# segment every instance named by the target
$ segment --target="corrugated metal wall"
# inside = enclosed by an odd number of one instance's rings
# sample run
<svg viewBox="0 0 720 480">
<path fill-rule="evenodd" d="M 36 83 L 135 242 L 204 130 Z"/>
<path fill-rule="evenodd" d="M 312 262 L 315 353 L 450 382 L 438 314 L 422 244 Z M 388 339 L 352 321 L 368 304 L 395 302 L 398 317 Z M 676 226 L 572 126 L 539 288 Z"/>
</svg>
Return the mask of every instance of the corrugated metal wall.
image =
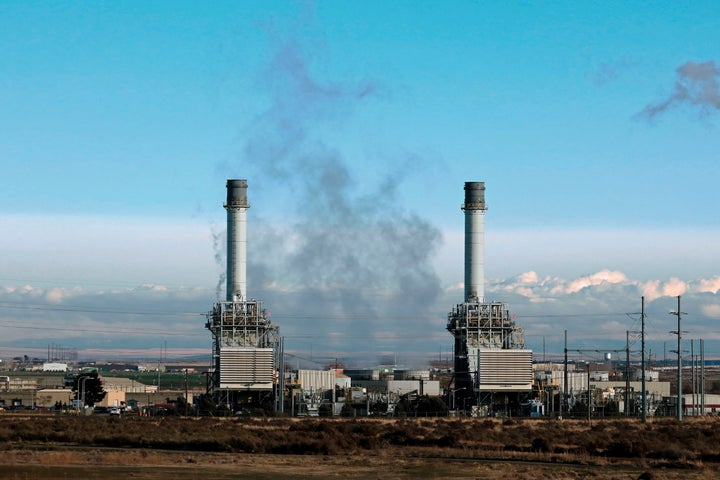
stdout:
<svg viewBox="0 0 720 480">
<path fill-rule="evenodd" d="M 331 370 L 330 371 L 312 370 L 302 370 L 298 370 L 298 377 L 301 387 L 305 391 L 318 391 L 333 390 L 335 387 L 335 371 Z"/>
<path fill-rule="evenodd" d="M 479 387 L 481 391 L 517 391 L 532 390 L 532 350 L 525 350 L 479 349 L 479 365 L 480 383 Z"/>
<path fill-rule="evenodd" d="M 274 353 L 272 348 L 225 347 L 220 349 L 220 388 L 260 390 L 273 389 L 274 365 Z"/>
</svg>

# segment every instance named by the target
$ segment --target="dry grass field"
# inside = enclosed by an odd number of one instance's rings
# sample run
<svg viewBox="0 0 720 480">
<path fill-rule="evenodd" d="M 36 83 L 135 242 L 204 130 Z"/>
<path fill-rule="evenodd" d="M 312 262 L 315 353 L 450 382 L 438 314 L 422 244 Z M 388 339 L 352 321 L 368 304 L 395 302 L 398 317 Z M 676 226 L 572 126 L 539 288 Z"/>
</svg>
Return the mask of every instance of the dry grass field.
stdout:
<svg viewBox="0 0 720 480">
<path fill-rule="evenodd" d="M 636 420 L 562 420 L 466 419 L 343 419 L 123 417 L 74 417 L 43 415 L 16 416 L 5 414 L 0 415 L 0 443 L 3 447 L 0 463 L 0 478 L 29 479 L 72 478 L 98 479 L 118 475 L 135 479 L 164 478 L 185 479 L 202 477 L 275 479 L 284 478 L 377 478 L 588 479 L 720 479 L 720 420 L 713 418 L 676 420 L 656 418 L 644 424 Z"/>
</svg>

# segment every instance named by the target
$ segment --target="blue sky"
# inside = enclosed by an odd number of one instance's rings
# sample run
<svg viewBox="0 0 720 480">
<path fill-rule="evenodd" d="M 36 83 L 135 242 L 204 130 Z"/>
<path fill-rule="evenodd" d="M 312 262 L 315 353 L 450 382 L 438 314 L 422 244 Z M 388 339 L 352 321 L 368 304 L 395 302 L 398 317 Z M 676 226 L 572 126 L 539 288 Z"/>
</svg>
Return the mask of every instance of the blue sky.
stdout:
<svg viewBox="0 0 720 480">
<path fill-rule="evenodd" d="M 462 188 L 465 181 L 486 181 L 489 210 L 486 217 L 488 297 L 509 302 L 525 329 L 529 346 L 538 351 L 544 339 L 556 351 L 564 328 L 581 347 L 613 344 L 635 326 L 624 313 L 638 311 L 641 294 L 648 298 L 655 349 L 672 340 L 674 296 L 682 293 L 692 338 L 705 338 L 710 352 L 720 356 L 720 227 L 716 211 L 719 203 L 720 9 L 716 2 L 429 2 L 212 2 L 8 2 L 0 4 L 0 163 L 0 298 L 1 348 L 43 348 L 50 342 L 86 349 L 150 348 L 167 340 L 171 348 L 205 351 L 211 342 L 200 315 L 215 301 L 222 271 L 225 178 L 247 178 L 249 185 L 249 293 L 265 301 L 292 351 L 341 355 L 351 351 L 416 355 L 450 348 L 444 316 L 462 297 Z M 174 318 L 156 312 L 179 312 Z"/>
</svg>

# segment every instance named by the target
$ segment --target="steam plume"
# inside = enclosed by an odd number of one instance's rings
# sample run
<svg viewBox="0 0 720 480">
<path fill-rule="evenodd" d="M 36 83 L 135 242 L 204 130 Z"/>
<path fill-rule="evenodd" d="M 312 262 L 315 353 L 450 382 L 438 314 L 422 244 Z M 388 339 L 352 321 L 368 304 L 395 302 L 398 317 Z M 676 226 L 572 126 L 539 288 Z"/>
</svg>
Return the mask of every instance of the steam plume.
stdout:
<svg viewBox="0 0 720 480">
<path fill-rule="evenodd" d="M 249 238 L 248 273 L 249 291 L 262 289 L 262 297 L 286 334 L 301 331 L 338 332 L 337 349 L 350 349 L 355 335 L 375 335 L 380 343 L 387 328 L 397 332 L 397 322 L 406 322 L 410 329 L 428 321 L 434 301 L 441 292 L 439 279 L 430 262 L 441 240 L 440 231 L 416 214 L 404 211 L 397 200 L 397 187 L 404 179 L 401 170 L 388 165 L 384 178 L 371 187 L 359 184 L 339 150 L 326 143 L 314 129 L 342 123 L 342 119 L 363 102 L 373 100 L 378 89 L 373 82 L 362 81 L 357 83 L 321 82 L 314 78 L 302 50 L 297 44 L 289 43 L 280 48 L 266 71 L 264 84 L 269 88 L 270 104 L 249 129 L 242 162 L 242 168 L 256 170 L 258 177 L 251 185 L 266 184 L 279 192 L 290 192 L 282 222 L 270 225 L 254 217 Z"/>
</svg>

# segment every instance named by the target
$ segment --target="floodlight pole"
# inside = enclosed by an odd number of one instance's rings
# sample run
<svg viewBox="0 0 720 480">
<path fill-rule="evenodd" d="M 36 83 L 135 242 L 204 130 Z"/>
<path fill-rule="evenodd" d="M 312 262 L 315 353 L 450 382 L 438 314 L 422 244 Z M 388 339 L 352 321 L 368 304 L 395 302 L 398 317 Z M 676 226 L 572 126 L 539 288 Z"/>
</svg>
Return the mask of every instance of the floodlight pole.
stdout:
<svg viewBox="0 0 720 480">
<path fill-rule="evenodd" d="M 591 420 L 591 398 L 590 375 L 590 364 L 588 361 L 586 366 L 587 368 L 587 405 L 588 421 L 591 426 Z"/>
<path fill-rule="evenodd" d="M 82 408 L 83 414 L 85 413 L 85 409 L 86 389 L 85 384 L 86 380 L 90 378 L 89 376 L 85 376 L 85 377 L 80 378 L 79 385 L 80 383 L 80 399 L 82 403 Z"/>
</svg>

